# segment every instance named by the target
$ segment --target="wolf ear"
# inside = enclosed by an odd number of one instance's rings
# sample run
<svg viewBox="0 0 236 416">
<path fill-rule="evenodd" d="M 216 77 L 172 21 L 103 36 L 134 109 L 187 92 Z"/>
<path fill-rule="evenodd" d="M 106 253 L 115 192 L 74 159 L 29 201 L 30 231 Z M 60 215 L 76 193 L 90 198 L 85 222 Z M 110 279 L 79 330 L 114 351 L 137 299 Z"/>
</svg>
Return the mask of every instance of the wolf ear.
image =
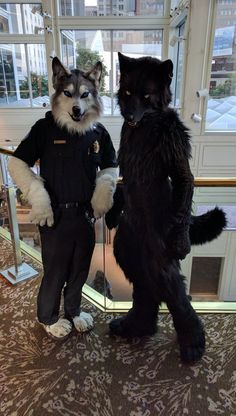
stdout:
<svg viewBox="0 0 236 416">
<path fill-rule="evenodd" d="M 171 60 L 169 59 L 161 63 L 162 70 L 162 73 L 168 77 L 169 79 L 170 84 L 171 82 L 172 77 L 173 79 L 173 64 Z"/>
<path fill-rule="evenodd" d="M 63 66 L 63 65 L 60 60 L 56 57 L 54 57 L 52 61 L 52 65 L 53 77 L 52 82 L 53 80 L 53 86 L 56 85 L 57 79 L 59 79 L 63 77 L 67 77 L 71 75 L 71 72 Z"/>
<path fill-rule="evenodd" d="M 118 57 L 119 61 L 120 71 L 122 71 L 128 68 L 126 67 L 128 66 L 133 62 L 132 58 L 130 58 L 126 56 L 119 52 L 118 53 Z"/>
<path fill-rule="evenodd" d="M 99 60 L 93 67 L 92 69 L 85 74 L 86 77 L 95 82 L 95 85 L 97 89 L 99 88 L 101 80 L 102 72 L 102 64 Z"/>
</svg>

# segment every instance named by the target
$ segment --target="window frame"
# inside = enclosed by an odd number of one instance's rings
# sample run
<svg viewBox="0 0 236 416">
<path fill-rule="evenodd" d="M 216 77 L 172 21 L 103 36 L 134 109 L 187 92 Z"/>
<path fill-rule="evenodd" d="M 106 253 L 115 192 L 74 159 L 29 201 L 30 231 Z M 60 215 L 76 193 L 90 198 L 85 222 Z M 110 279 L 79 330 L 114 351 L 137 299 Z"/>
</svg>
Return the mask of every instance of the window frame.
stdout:
<svg viewBox="0 0 236 416">
<path fill-rule="evenodd" d="M 169 36 L 168 32 L 170 20 L 169 14 L 170 0 L 164 0 L 164 14 L 162 17 L 134 16 L 88 16 L 59 16 L 59 0 L 53 0 L 56 19 L 55 20 L 55 31 L 57 38 L 55 44 L 56 55 L 61 57 L 62 46 L 61 35 L 61 31 L 66 30 L 76 30 L 87 31 L 91 30 L 95 31 L 100 30 L 106 31 L 141 30 L 162 30 L 162 55 L 161 59 L 167 59 L 168 55 L 168 44 Z M 112 104 L 112 112 L 108 115 L 103 115 L 106 120 L 109 118 L 120 118 L 119 114 L 113 114 L 114 105 Z M 114 52 L 113 49 L 113 38 L 111 32 L 111 57 Z M 111 91 L 112 103 L 114 98 L 114 91 Z M 113 77 L 113 69 L 111 73 Z M 113 65 L 113 60 L 110 61 Z M 113 79 L 111 81 L 113 85 Z"/>
<path fill-rule="evenodd" d="M 217 14 L 217 0 L 213 0 L 211 7 L 211 17 L 212 15 L 211 21 L 209 29 L 210 32 L 208 42 L 206 42 L 206 55 L 205 53 L 206 67 L 207 67 L 205 73 L 203 72 L 202 82 L 203 88 L 209 89 L 211 77 L 212 61 L 214 44 L 216 24 Z M 200 100 L 199 109 L 199 113 L 202 114 L 202 119 L 200 131 L 200 135 L 205 136 L 203 135 L 212 136 L 235 136 L 236 130 L 229 130 L 231 131 L 223 130 L 206 130 L 206 117 L 208 106 L 208 96 L 204 99 Z"/>
<path fill-rule="evenodd" d="M 22 110 L 31 109 L 40 110 L 42 107 L 33 106 L 33 98 L 31 77 L 30 68 L 30 59 L 28 51 L 28 45 L 36 44 L 40 44 L 45 45 L 46 51 L 46 59 L 47 71 L 48 69 L 48 54 L 46 44 L 46 37 L 44 33 L 40 34 L 20 33 L 0 33 L 0 44 L 7 45 L 15 45 L 20 44 L 24 45 L 26 61 L 27 72 L 27 76 L 29 87 L 29 91 L 30 105 L 26 107 L 15 106 L 11 105 L 10 108 L 7 104 L 0 107 L 1 111 L 4 110 L 16 109 L 21 111 Z M 22 22 L 23 28 L 25 24 L 25 17 L 23 11 L 23 5 L 26 4 L 42 4 L 42 8 L 48 0 L 31 0 L 27 3 L 27 0 L 12 0 L 8 1 L 4 0 L 0 0 L 0 5 L 5 3 L 18 4 L 22 5 L 21 9 L 22 17 L 23 17 Z M 48 79 L 49 96 L 50 94 L 50 83 Z M 44 19 L 44 28 L 45 26 L 45 17 Z"/>
</svg>

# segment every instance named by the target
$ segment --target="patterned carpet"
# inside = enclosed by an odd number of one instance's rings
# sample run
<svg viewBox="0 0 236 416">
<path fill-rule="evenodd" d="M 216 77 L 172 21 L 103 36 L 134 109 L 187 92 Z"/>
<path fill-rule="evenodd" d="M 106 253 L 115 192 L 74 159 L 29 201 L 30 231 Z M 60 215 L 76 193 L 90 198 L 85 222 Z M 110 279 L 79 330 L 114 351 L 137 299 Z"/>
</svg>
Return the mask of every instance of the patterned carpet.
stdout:
<svg viewBox="0 0 236 416">
<path fill-rule="evenodd" d="M 35 320 L 37 293 L 40 277 L 19 284 L 14 287 L 7 283 L 5 279 L 0 279 L 0 414 L 6 416 L 133 416 L 152 416 L 215 415 L 236 416 L 236 315 L 203 315 L 207 336 L 207 351 L 201 362 L 194 366 L 185 366 L 180 363 L 179 354 L 172 323 L 169 315 L 160 315 L 158 334 L 150 338 L 136 339 L 131 342 L 118 338 L 109 336 L 107 323 L 113 316 L 101 312 L 85 300 L 83 309 L 91 312 L 95 320 L 95 327 L 92 332 L 82 335 L 73 332 L 65 342 L 57 342 L 49 339 Z M 9 243 L 0 239 L 0 270 L 12 264 Z"/>
</svg>

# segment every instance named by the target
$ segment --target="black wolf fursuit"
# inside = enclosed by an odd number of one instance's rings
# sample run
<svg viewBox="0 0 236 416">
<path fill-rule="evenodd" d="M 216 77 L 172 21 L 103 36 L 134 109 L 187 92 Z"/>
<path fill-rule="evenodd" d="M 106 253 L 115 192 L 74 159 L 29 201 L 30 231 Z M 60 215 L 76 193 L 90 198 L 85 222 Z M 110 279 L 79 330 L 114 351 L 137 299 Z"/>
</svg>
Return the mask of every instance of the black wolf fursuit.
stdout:
<svg viewBox="0 0 236 416">
<path fill-rule="evenodd" d="M 119 53 L 120 70 L 121 74 L 118 95 L 118 101 L 124 121 L 121 134 L 121 139 L 118 159 L 124 186 L 117 188 L 114 205 L 106 216 L 106 221 L 109 228 L 118 227 L 114 242 L 114 253 L 118 263 L 133 286 L 133 306 L 126 316 L 115 319 L 110 322 L 110 329 L 113 334 L 128 337 L 150 335 L 155 334 L 159 305 L 165 301 L 172 316 L 178 339 L 182 362 L 193 363 L 200 359 L 204 353 L 205 339 L 203 324 L 192 307 L 185 290 L 184 277 L 180 272 L 180 261 L 190 252 L 191 244 L 202 244 L 215 238 L 219 235 L 226 224 L 225 214 L 217 208 L 199 217 L 191 216 L 193 189 L 193 178 L 189 165 L 191 154 L 190 136 L 188 130 L 180 120 L 175 110 L 169 108 L 171 97 L 170 86 L 173 73 L 173 63 L 169 60 L 162 62 L 156 58 L 144 57 L 136 59 L 127 57 Z"/>
</svg>

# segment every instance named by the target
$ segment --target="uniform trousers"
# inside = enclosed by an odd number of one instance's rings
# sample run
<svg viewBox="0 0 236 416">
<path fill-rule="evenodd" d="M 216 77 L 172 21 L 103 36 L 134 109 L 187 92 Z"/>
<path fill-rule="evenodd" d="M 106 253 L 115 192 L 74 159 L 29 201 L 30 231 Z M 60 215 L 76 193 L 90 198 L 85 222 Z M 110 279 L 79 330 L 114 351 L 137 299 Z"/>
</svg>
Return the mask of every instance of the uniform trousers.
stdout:
<svg viewBox="0 0 236 416">
<path fill-rule="evenodd" d="M 65 318 L 70 319 L 80 314 L 80 308 L 82 292 L 82 288 L 88 276 L 90 264 L 95 244 L 95 232 L 93 219 L 84 208 L 78 207 L 76 208 L 56 208 L 54 211 L 54 225 L 51 227 L 45 226 L 39 227 L 41 239 L 42 255 L 44 274 L 39 291 L 37 303 L 37 313 L 39 322 L 48 325 L 52 325 L 58 321 L 61 298 L 63 287 Z"/>
</svg>

